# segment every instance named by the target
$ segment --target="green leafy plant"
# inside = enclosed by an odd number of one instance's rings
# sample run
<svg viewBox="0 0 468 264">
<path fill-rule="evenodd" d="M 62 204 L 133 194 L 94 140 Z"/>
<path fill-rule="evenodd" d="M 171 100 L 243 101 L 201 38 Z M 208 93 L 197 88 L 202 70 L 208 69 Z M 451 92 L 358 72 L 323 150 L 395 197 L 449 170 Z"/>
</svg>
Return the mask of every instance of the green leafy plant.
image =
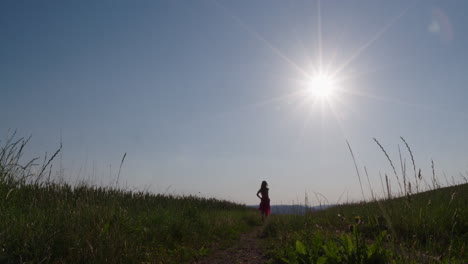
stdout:
<svg viewBox="0 0 468 264">
<path fill-rule="evenodd" d="M 292 264 L 327 264 L 338 263 L 361 264 L 370 264 L 387 263 L 390 257 L 391 252 L 382 246 L 383 239 L 387 236 L 385 231 L 380 234 L 377 241 L 369 245 L 365 241 L 362 235 L 356 229 L 352 234 L 344 234 L 338 237 L 328 236 L 324 236 L 319 232 L 315 233 L 312 238 L 306 237 L 302 240 L 296 240 L 294 244 L 289 246 L 286 250 L 282 251 L 282 256 L 277 256 L 283 263 Z"/>
</svg>

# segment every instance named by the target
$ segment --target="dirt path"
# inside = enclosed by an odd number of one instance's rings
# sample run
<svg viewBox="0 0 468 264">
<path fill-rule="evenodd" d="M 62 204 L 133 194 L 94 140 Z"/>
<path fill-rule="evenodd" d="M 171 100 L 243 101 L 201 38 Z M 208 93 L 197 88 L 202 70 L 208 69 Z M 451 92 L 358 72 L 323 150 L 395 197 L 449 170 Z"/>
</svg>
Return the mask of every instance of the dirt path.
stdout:
<svg viewBox="0 0 468 264">
<path fill-rule="evenodd" d="M 267 259 L 264 255 L 263 249 L 260 244 L 260 240 L 258 236 L 262 227 L 257 227 L 252 231 L 248 233 L 242 234 L 239 240 L 231 247 L 227 249 L 214 252 L 205 258 L 199 261 L 193 264 L 238 264 L 242 263 L 249 264 L 264 264 Z"/>
</svg>

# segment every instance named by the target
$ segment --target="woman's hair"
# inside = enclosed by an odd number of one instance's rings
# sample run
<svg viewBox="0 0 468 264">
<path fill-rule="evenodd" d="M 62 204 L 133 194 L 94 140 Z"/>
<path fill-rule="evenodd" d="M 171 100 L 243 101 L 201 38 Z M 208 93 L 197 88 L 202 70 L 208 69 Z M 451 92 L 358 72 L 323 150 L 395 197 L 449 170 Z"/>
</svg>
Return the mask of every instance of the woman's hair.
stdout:
<svg viewBox="0 0 468 264">
<path fill-rule="evenodd" d="M 262 190 L 269 189 L 267 187 L 268 185 L 266 181 L 262 181 L 261 186 L 260 190 L 261 189 Z"/>
</svg>

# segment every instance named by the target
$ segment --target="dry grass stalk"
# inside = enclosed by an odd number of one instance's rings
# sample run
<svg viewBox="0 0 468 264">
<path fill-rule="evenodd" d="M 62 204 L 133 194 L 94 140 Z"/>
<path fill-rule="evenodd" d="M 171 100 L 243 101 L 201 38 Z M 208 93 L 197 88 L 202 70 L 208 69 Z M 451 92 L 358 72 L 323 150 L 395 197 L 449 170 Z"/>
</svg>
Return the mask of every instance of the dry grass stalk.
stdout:
<svg viewBox="0 0 468 264">
<path fill-rule="evenodd" d="M 51 157 L 42 167 L 40 172 L 37 177 L 35 181 L 35 184 L 37 184 L 42 177 L 43 174 L 46 169 L 49 165 L 55 158 L 57 155 L 61 150 L 63 145 L 61 143 L 59 148 Z M 46 158 L 46 156 L 44 160 L 45 162 Z"/>
<path fill-rule="evenodd" d="M 394 165 L 388 154 L 381 144 L 380 143 L 376 138 L 373 138 L 374 140 L 383 152 L 387 158 L 393 170 L 395 176 L 397 180 L 399 187 L 400 187 L 400 191 L 403 192 L 401 184 L 398 176 Z"/>
<path fill-rule="evenodd" d="M 119 180 L 122 166 L 127 154 L 125 152 L 124 154 L 121 161 L 119 168 L 118 174 L 116 182 L 116 185 L 118 185 Z"/>
<path fill-rule="evenodd" d="M 436 189 L 440 187 L 437 181 L 435 174 L 435 168 L 433 159 L 431 159 L 432 177 L 433 175 L 432 179 L 433 185 L 433 189 Z"/>
<path fill-rule="evenodd" d="M 355 167 L 359 182 L 361 190 L 362 195 L 364 200 L 365 200 L 365 196 L 363 190 L 362 183 L 358 167 L 356 162 L 355 157 L 353 153 L 352 149 L 347 139 L 346 142 L 350 151 Z"/>
<path fill-rule="evenodd" d="M 391 198 L 391 189 L 389 179 L 386 173 L 385 175 L 386 182 L 387 192 L 387 196 L 390 201 Z"/>
<path fill-rule="evenodd" d="M 416 182 L 416 192 L 419 192 L 419 186 L 418 181 L 417 172 L 415 164 L 414 156 L 412 151 L 409 145 L 404 138 L 400 136 L 400 138 L 404 143 L 410 155 L 414 171 L 414 174 Z"/>
<path fill-rule="evenodd" d="M 364 169 L 366 176 L 367 180 L 371 194 L 372 200 L 374 201 L 376 200 L 374 195 L 373 191 L 369 178 L 368 172 L 366 167 L 364 165 Z"/>
<path fill-rule="evenodd" d="M 385 187 L 384 186 L 381 172 L 379 170 L 380 182 L 381 180 L 382 193 L 385 199 L 386 194 L 385 196 Z"/>
<path fill-rule="evenodd" d="M 403 180 L 404 194 L 407 195 L 406 177 L 406 159 L 404 163 L 403 161 L 400 146 L 401 145 L 398 145 L 398 149 L 400 162 L 401 169 Z"/>
</svg>

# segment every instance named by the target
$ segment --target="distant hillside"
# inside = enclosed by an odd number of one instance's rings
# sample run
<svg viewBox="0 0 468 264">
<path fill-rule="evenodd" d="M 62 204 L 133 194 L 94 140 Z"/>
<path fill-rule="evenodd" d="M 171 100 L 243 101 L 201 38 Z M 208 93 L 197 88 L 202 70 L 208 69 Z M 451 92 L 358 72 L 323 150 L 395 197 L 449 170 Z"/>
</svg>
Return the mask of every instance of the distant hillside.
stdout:
<svg viewBox="0 0 468 264">
<path fill-rule="evenodd" d="M 329 205 L 315 206 L 309 207 L 311 206 L 297 205 L 272 205 L 271 208 L 271 214 L 284 214 L 297 215 L 301 215 L 305 214 L 306 211 L 318 211 L 326 209 L 334 206 L 336 205 Z M 258 205 L 251 205 L 247 207 L 255 208 L 258 208 Z"/>
</svg>

